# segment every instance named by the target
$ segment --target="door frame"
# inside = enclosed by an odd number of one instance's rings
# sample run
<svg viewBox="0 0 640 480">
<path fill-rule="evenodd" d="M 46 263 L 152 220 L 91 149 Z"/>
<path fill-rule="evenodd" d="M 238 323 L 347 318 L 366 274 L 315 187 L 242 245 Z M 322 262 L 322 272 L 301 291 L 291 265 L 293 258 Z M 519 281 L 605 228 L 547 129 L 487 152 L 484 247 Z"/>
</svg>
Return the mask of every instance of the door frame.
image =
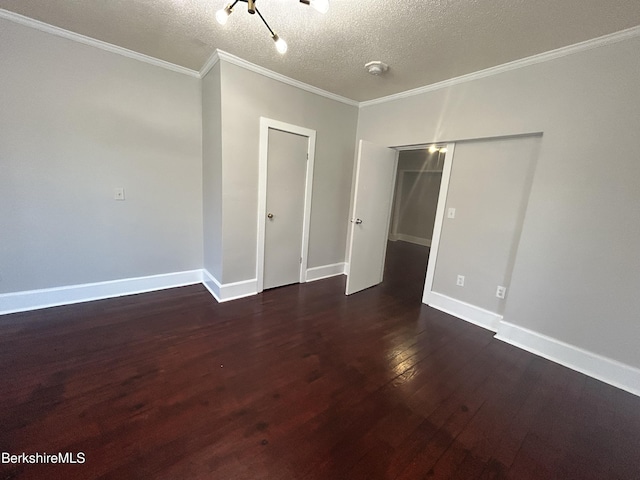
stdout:
<svg viewBox="0 0 640 480">
<path fill-rule="evenodd" d="M 416 150 L 427 147 L 431 145 L 446 145 L 447 151 L 444 158 L 441 182 L 437 203 L 435 220 L 425 280 L 423 290 L 422 303 L 427 304 L 431 301 L 431 296 L 442 228 L 444 220 L 445 209 L 451 175 L 454 152 L 456 143 L 452 142 L 429 142 L 431 143 L 395 146 L 387 147 L 397 150 L 396 161 L 396 174 L 397 172 L 397 164 L 399 152 L 406 150 Z M 350 275 L 350 256 L 349 243 L 347 243 L 347 251 L 349 255 L 349 268 L 346 273 Z M 355 202 L 355 183 L 352 187 L 352 202 Z M 392 228 L 390 217 L 389 229 L 387 233 L 387 240 Z M 354 206 L 353 203 L 350 209 L 351 217 L 354 215 Z M 395 198 L 396 190 L 392 191 L 392 199 Z M 383 258 L 383 262 L 386 262 L 386 249 Z M 398 188 L 394 175 L 394 187 Z M 348 232 L 349 235 L 353 225 L 350 225 Z M 348 235 L 347 241 L 350 242 L 350 237 Z"/>
<path fill-rule="evenodd" d="M 299 278 L 300 283 L 306 282 L 306 276 L 308 257 L 311 206 L 316 137 L 316 131 L 295 125 L 260 116 L 258 188 L 258 206 L 256 270 L 257 288 L 258 293 L 264 291 L 264 271 L 265 245 L 267 186 L 268 181 L 267 174 L 268 151 L 269 145 L 269 129 L 272 129 L 307 137 L 307 157 L 303 224 L 300 271 Z"/>
<path fill-rule="evenodd" d="M 447 199 L 455 148 L 455 143 L 450 142 L 446 144 L 447 150 L 445 154 L 441 181 L 436 210 L 436 214 L 432 238 L 427 267 L 426 275 L 423 292 L 422 303 L 426 304 L 430 304 L 436 265 L 441 234 L 444 220 L 445 208 Z"/>
</svg>

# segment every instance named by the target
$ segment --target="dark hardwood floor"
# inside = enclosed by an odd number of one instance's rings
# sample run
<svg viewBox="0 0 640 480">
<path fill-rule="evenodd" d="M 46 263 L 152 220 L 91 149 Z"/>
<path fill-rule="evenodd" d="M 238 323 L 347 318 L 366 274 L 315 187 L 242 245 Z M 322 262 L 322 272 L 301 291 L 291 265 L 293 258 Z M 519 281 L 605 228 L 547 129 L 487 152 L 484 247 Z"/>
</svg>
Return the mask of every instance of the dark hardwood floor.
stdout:
<svg viewBox="0 0 640 480">
<path fill-rule="evenodd" d="M 276 289 L 245 299 L 218 305 L 201 285 L 0 317 L 0 452 L 25 453 L 85 452 L 84 465 L 1 465 L 0 479 L 152 478 L 163 479 L 461 479 L 490 478 L 535 479 L 640 479 L 640 398 L 493 339 L 492 333 L 420 304 L 426 262 L 425 249 L 400 242 L 390 245 L 384 284 L 345 298 L 344 276 Z"/>
</svg>

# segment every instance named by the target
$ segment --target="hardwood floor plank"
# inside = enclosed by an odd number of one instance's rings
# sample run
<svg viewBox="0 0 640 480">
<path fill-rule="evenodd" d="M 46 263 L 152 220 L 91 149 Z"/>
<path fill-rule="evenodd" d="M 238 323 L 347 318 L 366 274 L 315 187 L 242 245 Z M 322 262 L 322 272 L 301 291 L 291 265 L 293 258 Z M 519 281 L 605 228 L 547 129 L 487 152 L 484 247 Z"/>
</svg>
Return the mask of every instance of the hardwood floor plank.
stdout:
<svg viewBox="0 0 640 480">
<path fill-rule="evenodd" d="M 152 478 L 165 479 L 450 479 L 493 478 L 528 479 L 637 479 L 640 466 L 640 398 L 614 388 L 494 339 L 492 333 L 420 304 L 428 249 L 396 241 L 390 245 L 384 283 L 346 298 L 343 276 L 270 290 L 256 296 L 218 305 L 201 285 L 10 315 L 0 318 L 0 450 L 13 453 L 86 452 L 85 464 L 0 464 L 0 479 Z"/>
</svg>

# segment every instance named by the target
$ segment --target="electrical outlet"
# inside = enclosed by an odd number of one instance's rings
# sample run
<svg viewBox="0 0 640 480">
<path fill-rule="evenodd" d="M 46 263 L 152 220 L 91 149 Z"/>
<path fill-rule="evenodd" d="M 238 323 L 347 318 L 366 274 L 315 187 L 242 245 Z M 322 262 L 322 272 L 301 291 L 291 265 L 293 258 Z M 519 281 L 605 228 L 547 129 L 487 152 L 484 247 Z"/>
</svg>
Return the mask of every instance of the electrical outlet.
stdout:
<svg viewBox="0 0 640 480">
<path fill-rule="evenodd" d="M 456 209 L 454 208 L 448 208 L 447 213 L 447 218 L 452 219 L 454 219 L 456 214 Z"/>
<path fill-rule="evenodd" d="M 506 287 L 502 286 L 498 286 L 497 288 L 496 295 L 497 298 L 504 299 L 506 294 Z"/>
<path fill-rule="evenodd" d="M 461 287 L 464 286 L 465 277 L 462 275 L 458 275 L 457 278 L 456 285 Z"/>
<path fill-rule="evenodd" d="M 124 188 L 122 187 L 116 187 L 115 190 L 114 195 L 114 199 L 117 200 L 125 200 Z"/>
</svg>

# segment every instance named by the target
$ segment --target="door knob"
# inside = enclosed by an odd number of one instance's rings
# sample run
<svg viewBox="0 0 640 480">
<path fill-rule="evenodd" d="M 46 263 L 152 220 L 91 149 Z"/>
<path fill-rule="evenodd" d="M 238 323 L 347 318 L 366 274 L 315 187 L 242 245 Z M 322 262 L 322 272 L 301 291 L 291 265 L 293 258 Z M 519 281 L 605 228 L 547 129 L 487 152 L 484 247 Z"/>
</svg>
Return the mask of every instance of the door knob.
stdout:
<svg viewBox="0 0 640 480">
<path fill-rule="evenodd" d="M 271 213 L 268 213 L 267 216 L 270 220 L 271 219 L 275 216 Z"/>
<path fill-rule="evenodd" d="M 352 218 L 351 222 L 357 224 L 361 224 L 364 222 L 361 219 L 357 218 L 355 220 L 353 219 Z"/>
</svg>

